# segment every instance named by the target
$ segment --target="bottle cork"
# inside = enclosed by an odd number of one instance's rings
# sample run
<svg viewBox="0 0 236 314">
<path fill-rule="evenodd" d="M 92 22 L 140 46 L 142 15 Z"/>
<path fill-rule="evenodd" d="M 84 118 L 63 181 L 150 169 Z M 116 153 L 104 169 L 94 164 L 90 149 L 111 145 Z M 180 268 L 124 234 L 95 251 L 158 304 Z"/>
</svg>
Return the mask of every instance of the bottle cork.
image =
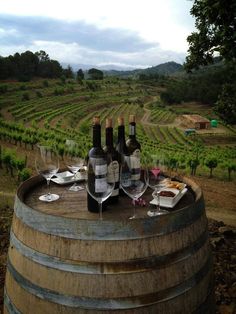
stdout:
<svg viewBox="0 0 236 314">
<path fill-rule="evenodd" d="M 129 115 L 129 123 L 135 122 L 135 115 Z"/>
<path fill-rule="evenodd" d="M 93 119 L 93 124 L 96 125 L 100 124 L 100 117 L 98 116 L 94 116 Z"/>
<path fill-rule="evenodd" d="M 122 117 L 118 117 L 118 125 L 124 125 L 124 118 Z"/>
<path fill-rule="evenodd" d="M 112 119 L 111 118 L 107 118 L 106 121 L 106 128 L 112 128 L 113 122 L 112 124 Z"/>
</svg>

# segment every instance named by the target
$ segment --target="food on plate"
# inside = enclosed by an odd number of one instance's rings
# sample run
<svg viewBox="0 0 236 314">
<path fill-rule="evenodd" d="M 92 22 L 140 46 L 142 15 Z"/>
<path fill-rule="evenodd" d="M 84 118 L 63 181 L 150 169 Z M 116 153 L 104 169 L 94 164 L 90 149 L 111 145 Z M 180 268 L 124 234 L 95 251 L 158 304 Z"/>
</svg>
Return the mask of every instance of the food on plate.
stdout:
<svg viewBox="0 0 236 314">
<path fill-rule="evenodd" d="M 167 187 L 170 188 L 176 188 L 174 189 L 182 190 L 185 186 L 185 184 L 180 182 L 174 181 L 169 181 L 171 182 L 167 183 Z"/>
<path fill-rule="evenodd" d="M 171 191 L 164 190 L 160 192 L 159 195 L 163 197 L 174 197 L 176 194 L 175 193 Z"/>
</svg>

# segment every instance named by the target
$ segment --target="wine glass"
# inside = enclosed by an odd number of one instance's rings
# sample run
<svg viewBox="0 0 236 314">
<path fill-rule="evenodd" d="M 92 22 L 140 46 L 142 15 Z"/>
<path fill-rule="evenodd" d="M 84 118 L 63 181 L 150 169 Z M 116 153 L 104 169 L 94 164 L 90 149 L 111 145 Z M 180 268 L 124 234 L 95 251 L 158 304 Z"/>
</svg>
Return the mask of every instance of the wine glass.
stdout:
<svg viewBox="0 0 236 314">
<path fill-rule="evenodd" d="M 112 160 L 108 156 L 104 157 L 97 157 L 99 158 L 89 157 L 87 165 L 87 175 L 86 188 L 91 197 L 92 197 L 98 202 L 99 208 L 99 216 L 101 221 L 103 219 L 102 212 L 102 204 L 112 193 L 114 189 L 115 185 L 115 175 L 113 172 L 112 167 L 109 167 L 109 174 L 108 171 L 108 166 Z"/>
<path fill-rule="evenodd" d="M 36 154 L 35 161 L 35 165 L 37 172 L 43 176 L 47 181 L 48 193 L 39 197 L 39 200 L 47 202 L 51 202 L 56 200 L 59 199 L 59 195 L 50 193 L 50 181 L 53 176 L 58 172 L 59 168 L 59 160 L 58 155 L 55 149 L 50 146 L 38 146 L 38 150 Z"/>
<path fill-rule="evenodd" d="M 67 167 L 74 175 L 73 177 L 74 181 L 77 181 L 76 180 L 76 175 L 79 170 L 84 167 L 84 158 L 81 157 L 78 145 L 75 140 L 66 140 L 66 146 L 67 154 L 64 159 Z M 69 187 L 69 190 L 72 191 L 76 192 L 84 189 L 84 187 L 80 185 L 79 185 L 75 182 L 74 183 L 73 185 Z"/>
<path fill-rule="evenodd" d="M 133 215 L 128 219 L 133 219 L 137 218 L 136 211 L 136 201 L 143 195 L 146 190 L 147 186 L 147 177 L 146 179 L 147 174 L 146 169 L 141 169 L 140 158 L 132 156 L 127 156 L 123 161 L 122 166 L 121 164 L 120 181 L 120 185 L 122 189 L 133 201 Z"/>
<path fill-rule="evenodd" d="M 146 213 L 151 217 L 156 216 L 169 213 L 168 212 L 168 211 L 160 208 L 160 193 L 162 189 L 166 187 L 166 181 L 168 180 L 164 174 L 164 172 L 166 168 L 166 164 L 165 159 L 161 156 L 153 156 L 152 162 L 147 165 L 147 183 L 150 188 L 154 190 L 152 194 L 153 197 L 156 201 L 156 207 L 154 210 L 150 210 Z"/>
</svg>

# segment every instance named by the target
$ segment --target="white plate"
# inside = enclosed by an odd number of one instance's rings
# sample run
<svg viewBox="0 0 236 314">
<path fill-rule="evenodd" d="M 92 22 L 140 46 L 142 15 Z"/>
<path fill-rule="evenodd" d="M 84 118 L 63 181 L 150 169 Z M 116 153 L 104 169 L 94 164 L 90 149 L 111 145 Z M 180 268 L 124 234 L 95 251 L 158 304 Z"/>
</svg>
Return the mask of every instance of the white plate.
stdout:
<svg viewBox="0 0 236 314">
<path fill-rule="evenodd" d="M 160 196 L 160 206 L 162 207 L 173 208 L 178 202 L 186 193 L 187 192 L 187 188 L 186 187 L 180 191 L 176 189 L 172 188 L 166 188 L 162 190 L 166 190 L 171 191 L 176 194 L 175 197 L 164 197 Z M 155 205 L 157 205 L 157 203 L 156 199 L 152 199 L 154 200 L 150 201 L 150 204 Z"/>
<path fill-rule="evenodd" d="M 63 185 L 85 180 L 85 175 L 82 175 L 79 171 L 76 175 L 74 179 L 74 174 L 68 171 L 66 171 L 64 172 L 58 173 L 50 180 L 58 184 Z"/>
</svg>

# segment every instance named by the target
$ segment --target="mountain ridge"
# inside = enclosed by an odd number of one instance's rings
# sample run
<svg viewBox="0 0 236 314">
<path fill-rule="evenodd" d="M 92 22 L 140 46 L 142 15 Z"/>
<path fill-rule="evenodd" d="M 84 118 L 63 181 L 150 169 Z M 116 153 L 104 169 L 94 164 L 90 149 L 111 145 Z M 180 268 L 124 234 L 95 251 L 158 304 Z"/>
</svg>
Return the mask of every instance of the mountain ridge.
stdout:
<svg viewBox="0 0 236 314">
<path fill-rule="evenodd" d="M 80 68 L 84 71 L 88 71 L 91 68 L 95 68 L 100 70 L 103 71 L 106 76 L 118 76 L 122 77 L 133 76 L 137 76 L 141 74 L 144 74 L 149 76 L 158 74 L 161 75 L 171 75 L 183 71 L 183 65 L 174 61 L 170 61 L 154 66 L 145 68 L 129 69 L 120 69 L 123 67 L 114 66 L 114 69 L 110 64 L 111 69 L 107 69 L 108 65 L 100 66 L 89 65 L 79 64 L 70 64 L 70 65 L 76 73 Z M 66 64 L 62 64 L 63 68 Z"/>
<path fill-rule="evenodd" d="M 118 71 L 116 70 L 104 71 L 104 74 L 108 76 L 114 75 L 117 76 L 123 76 L 121 77 L 128 76 L 134 76 L 145 75 L 149 76 L 156 75 L 172 75 L 176 73 L 184 71 L 183 70 L 183 65 L 180 64 L 173 61 L 169 61 L 158 65 L 156 66 L 149 67 L 145 69 L 136 69 L 128 71 Z"/>
</svg>

